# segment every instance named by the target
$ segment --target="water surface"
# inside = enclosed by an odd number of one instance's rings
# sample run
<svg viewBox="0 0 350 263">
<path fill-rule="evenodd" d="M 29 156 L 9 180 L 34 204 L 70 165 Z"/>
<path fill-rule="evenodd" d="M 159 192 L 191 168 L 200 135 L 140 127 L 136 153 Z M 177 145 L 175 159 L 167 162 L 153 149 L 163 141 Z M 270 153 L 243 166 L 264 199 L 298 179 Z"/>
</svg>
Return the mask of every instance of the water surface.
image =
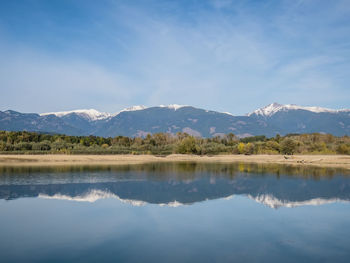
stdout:
<svg viewBox="0 0 350 263">
<path fill-rule="evenodd" d="M 0 248 L 1 262 L 232 262 L 350 262 L 350 176 L 347 170 L 323 168 L 294 167 L 275 165 L 163 163 L 159 164 L 107 167 L 14 168 L 7 167 L 0 168 Z"/>
</svg>

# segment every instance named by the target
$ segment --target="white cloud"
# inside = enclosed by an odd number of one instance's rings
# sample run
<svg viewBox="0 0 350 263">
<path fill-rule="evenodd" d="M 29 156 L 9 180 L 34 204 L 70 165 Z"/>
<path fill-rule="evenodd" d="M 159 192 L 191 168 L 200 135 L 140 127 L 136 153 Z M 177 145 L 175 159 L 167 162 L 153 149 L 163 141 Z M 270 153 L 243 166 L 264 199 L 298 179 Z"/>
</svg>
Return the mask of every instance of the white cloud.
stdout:
<svg viewBox="0 0 350 263">
<path fill-rule="evenodd" d="M 347 88 L 349 64 L 348 57 L 350 49 L 348 42 L 336 41 L 343 38 L 350 23 L 341 23 L 339 27 L 330 26 L 340 17 L 344 18 L 344 10 L 340 11 L 336 8 L 322 9 L 307 1 L 291 2 L 285 1 L 278 5 L 256 3 L 254 8 L 242 1 L 228 1 L 222 0 L 210 2 L 218 9 L 230 8 L 230 12 L 208 8 L 187 10 L 179 16 L 174 2 L 165 4 L 167 12 L 157 6 L 149 8 L 135 4 L 118 4 L 101 14 L 101 19 L 96 26 L 103 39 L 96 38 L 90 43 L 80 43 L 72 49 L 79 50 L 79 45 L 86 46 L 86 50 L 90 50 L 95 56 L 88 57 L 77 52 L 74 58 L 64 53 L 60 58 L 57 52 L 42 51 L 34 47 L 27 47 L 31 51 L 14 48 L 0 48 L 0 89 L 4 95 L 0 99 L 0 105 L 3 110 L 9 108 L 25 111 L 58 111 L 76 108 L 96 108 L 102 111 L 114 112 L 132 105 L 184 104 L 222 111 L 229 111 L 235 114 L 243 114 L 252 110 L 262 103 L 268 104 L 274 101 L 337 108 L 348 106 L 345 98 L 350 95 Z M 108 43 L 108 48 L 101 49 L 102 40 Z M 100 60 L 95 58 L 108 57 Z"/>
</svg>

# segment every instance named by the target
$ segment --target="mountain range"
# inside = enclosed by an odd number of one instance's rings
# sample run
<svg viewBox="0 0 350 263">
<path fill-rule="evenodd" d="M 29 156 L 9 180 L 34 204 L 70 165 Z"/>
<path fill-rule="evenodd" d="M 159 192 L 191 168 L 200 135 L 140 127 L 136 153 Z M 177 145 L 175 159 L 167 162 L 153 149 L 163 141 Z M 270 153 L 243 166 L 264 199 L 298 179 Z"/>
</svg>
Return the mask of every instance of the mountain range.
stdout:
<svg viewBox="0 0 350 263">
<path fill-rule="evenodd" d="M 273 136 L 277 134 L 284 135 L 292 133 L 326 133 L 341 136 L 350 134 L 350 109 L 335 110 L 318 107 L 307 107 L 290 104 L 285 105 L 273 103 L 262 108 L 256 110 L 244 116 L 235 116 L 230 113 L 225 113 L 197 108 L 183 105 L 163 105 L 154 107 L 134 106 L 113 114 L 98 111 L 93 109 L 43 113 L 39 114 L 33 113 L 22 113 L 11 110 L 0 111 L 0 130 L 15 131 L 31 131 L 47 133 L 57 133 L 71 135 L 93 135 L 107 137 L 112 137 L 121 135 L 133 137 L 162 132 L 172 133 L 183 132 L 196 136 L 211 137 L 232 133 L 239 137 L 245 137 L 258 135 Z"/>
</svg>

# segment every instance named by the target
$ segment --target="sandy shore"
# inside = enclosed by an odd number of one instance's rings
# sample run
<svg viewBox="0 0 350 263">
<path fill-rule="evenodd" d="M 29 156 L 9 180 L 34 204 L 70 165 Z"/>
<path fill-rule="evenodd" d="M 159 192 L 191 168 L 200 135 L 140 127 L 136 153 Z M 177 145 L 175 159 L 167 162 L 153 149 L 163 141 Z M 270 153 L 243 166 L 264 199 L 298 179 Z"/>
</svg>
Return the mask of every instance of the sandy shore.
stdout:
<svg viewBox="0 0 350 263">
<path fill-rule="evenodd" d="M 63 165 L 67 166 L 76 165 L 115 165 L 138 164 L 156 162 L 215 162 L 230 163 L 234 162 L 253 163 L 268 163 L 298 165 L 311 165 L 327 167 L 337 167 L 350 169 L 350 156 L 346 155 L 296 155 L 292 156 L 274 155 L 252 155 L 248 156 L 244 155 L 229 155 L 207 156 L 185 155 L 174 154 L 164 157 L 160 157 L 149 155 L 0 155 L 0 166 L 58 166 Z"/>
</svg>

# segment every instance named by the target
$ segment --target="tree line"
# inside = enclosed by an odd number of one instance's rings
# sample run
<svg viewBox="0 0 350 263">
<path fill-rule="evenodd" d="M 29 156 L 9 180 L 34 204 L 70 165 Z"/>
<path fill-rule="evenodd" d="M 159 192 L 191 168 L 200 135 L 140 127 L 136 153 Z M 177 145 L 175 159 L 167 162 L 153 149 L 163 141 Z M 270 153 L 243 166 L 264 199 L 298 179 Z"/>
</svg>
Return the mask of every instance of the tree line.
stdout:
<svg viewBox="0 0 350 263">
<path fill-rule="evenodd" d="M 23 131 L 19 132 L 5 131 L 0 131 L 0 153 L 53 153 L 76 154 L 143 154 L 166 155 L 174 153 L 187 154 L 207 155 L 224 154 L 284 154 L 288 155 L 295 154 L 350 154 L 350 136 L 337 137 L 330 134 L 321 134 L 317 133 L 309 134 L 291 134 L 284 136 L 277 135 L 274 137 L 268 138 L 262 135 L 243 138 L 239 138 L 232 133 L 222 136 L 210 138 L 201 138 L 192 136 L 186 133 L 178 133 L 175 135 L 167 133 L 163 133 L 149 134 L 145 137 L 131 137 L 119 136 L 112 138 L 107 138 L 95 136 L 72 136 L 56 134 L 47 134 Z"/>
</svg>

